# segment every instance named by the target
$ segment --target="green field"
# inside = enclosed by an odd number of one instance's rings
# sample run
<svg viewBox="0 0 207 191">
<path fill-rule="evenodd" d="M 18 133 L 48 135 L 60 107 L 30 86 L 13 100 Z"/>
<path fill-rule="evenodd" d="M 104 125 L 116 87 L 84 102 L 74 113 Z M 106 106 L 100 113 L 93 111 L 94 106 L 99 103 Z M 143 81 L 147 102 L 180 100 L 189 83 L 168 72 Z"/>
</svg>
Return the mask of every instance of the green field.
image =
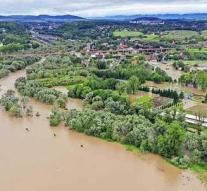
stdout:
<svg viewBox="0 0 207 191">
<path fill-rule="evenodd" d="M 203 61 L 207 60 L 207 48 L 201 48 L 203 49 L 196 48 L 193 48 L 185 50 L 187 51 L 189 55 L 191 60 L 205 60 Z"/>
<path fill-rule="evenodd" d="M 176 30 L 174 31 L 168 31 L 167 34 L 166 34 L 161 37 L 165 40 L 174 40 L 181 41 L 187 39 L 185 38 L 190 38 L 194 36 L 197 38 L 200 37 L 198 32 L 194 31 L 186 30 Z"/>
<path fill-rule="evenodd" d="M 157 35 L 153 34 L 150 34 L 146 35 L 142 35 L 138 37 L 133 38 L 133 40 L 138 40 L 144 42 L 155 42 L 160 41 L 160 37 Z"/>
<path fill-rule="evenodd" d="M 115 31 L 114 33 L 113 31 L 113 36 L 116 37 L 126 38 L 129 37 L 133 38 L 133 40 L 138 40 L 144 42 L 155 42 L 160 40 L 159 36 L 154 34 L 143 34 L 142 32 L 134 31 Z"/>
<path fill-rule="evenodd" d="M 115 31 L 114 33 L 113 31 L 113 36 L 118 37 L 124 38 L 131 37 L 138 37 L 143 35 L 143 33 L 138 31 Z"/>
<path fill-rule="evenodd" d="M 150 96 L 140 96 L 142 97 L 138 97 L 137 99 L 137 103 L 140 107 L 141 106 L 146 109 L 149 109 L 153 107 L 153 98 Z"/>
<path fill-rule="evenodd" d="M 185 65 L 192 65 L 190 66 L 197 65 L 206 64 L 207 66 L 207 61 L 205 60 L 193 60 L 189 61 L 183 61 Z"/>
<path fill-rule="evenodd" d="M 195 48 L 188 48 L 190 49 L 186 49 L 190 52 L 205 52 L 206 53 L 207 52 L 207 48 L 201 48 L 203 49 Z"/>
<path fill-rule="evenodd" d="M 202 30 L 202 35 L 206 41 L 207 39 L 207 30 L 203 31 Z"/>
<path fill-rule="evenodd" d="M 174 40 L 179 41 L 183 41 L 186 39 L 192 38 L 193 37 L 197 38 L 197 39 L 201 37 L 198 32 L 194 31 L 186 30 L 176 30 L 172 31 L 169 31 L 165 32 L 160 38 L 158 35 L 152 34 L 143 34 L 142 32 L 136 31 L 114 31 L 113 34 L 114 37 L 118 37 L 125 38 L 130 37 L 134 39 L 135 40 L 139 40 L 145 42 L 154 42 L 162 40 L 169 41 Z M 206 35 L 207 38 L 207 31 L 203 31 L 203 35 Z"/>
</svg>

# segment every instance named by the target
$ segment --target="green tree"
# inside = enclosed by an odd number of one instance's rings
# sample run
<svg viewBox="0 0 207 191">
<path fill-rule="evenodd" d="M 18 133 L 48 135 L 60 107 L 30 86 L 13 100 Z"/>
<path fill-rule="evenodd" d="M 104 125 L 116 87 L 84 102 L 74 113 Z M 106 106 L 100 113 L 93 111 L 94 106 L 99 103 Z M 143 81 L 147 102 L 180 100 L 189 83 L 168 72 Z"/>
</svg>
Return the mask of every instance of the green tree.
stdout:
<svg viewBox="0 0 207 191">
<path fill-rule="evenodd" d="M 17 104 L 12 104 L 14 105 L 10 108 L 9 113 L 13 116 L 18 117 L 22 117 L 22 112 L 20 106 Z"/>
<path fill-rule="evenodd" d="M 50 116 L 50 126 L 54 127 L 59 125 L 61 122 L 63 118 L 63 114 L 59 108 L 55 107 L 52 109 L 52 112 Z"/>
<path fill-rule="evenodd" d="M 121 95 L 127 91 L 127 84 L 125 82 L 121 82 L 116 85 L 116 89 L 118 90 L 119 94 L 120 95 Z"/>
<path fill-rule="evenodd" d="M 167 131 L 166 129 L 166 134 L 164 135 L 159 136 L 158 141 L 158 152 L 162 155 L 170 158 L 174 156 L 178 156 L 181 150 L 182 144 L 184 142 L 185 136 L 185 132 L 184 130 L 178 122 L 175 121 L 169 125 L 168 126 Z"/>
<path fill-rule="evenodd" d="M 199 86 L 200 86 L 203 91 L 206 91 L 207 89 L 207 72 L 201 71 L 203 72 L 198 72 L 196 76 L 196 79 L 198 80 L 196 80 Z"/>
<path fill-rule="evenodd" d="M 132 76 L 128 81 L 128 91 L 134 94 L 136 93 L 136 92 L 139 88 L 141 84 L 140 80 L 138 80 L 140 79 L 135 76 Z"/>
</svg>

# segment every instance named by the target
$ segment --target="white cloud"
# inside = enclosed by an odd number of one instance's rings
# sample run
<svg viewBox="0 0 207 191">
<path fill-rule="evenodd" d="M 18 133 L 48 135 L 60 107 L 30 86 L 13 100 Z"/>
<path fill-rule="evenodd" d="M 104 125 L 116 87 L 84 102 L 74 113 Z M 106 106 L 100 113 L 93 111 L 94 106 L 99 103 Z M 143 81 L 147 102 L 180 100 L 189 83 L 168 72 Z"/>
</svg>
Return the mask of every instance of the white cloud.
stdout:
<svg viewBox="0 0 207 191">
<path fill-rule="evenodd" d="M 127 14 L 135 14 L 148 13 L 146 14 L 155 13 L 167 13 L 200 12 L 207 12 L 207 0 L 145 0 L 105 0 L 103 1 L 97 0 L 39 0 L 0 0 L 0 15 L 23 14 L 50 14 L 54 15 L 65 14 L 73 14 L 83 16 L 102 16 L 106 15 Z"/>
</svg>

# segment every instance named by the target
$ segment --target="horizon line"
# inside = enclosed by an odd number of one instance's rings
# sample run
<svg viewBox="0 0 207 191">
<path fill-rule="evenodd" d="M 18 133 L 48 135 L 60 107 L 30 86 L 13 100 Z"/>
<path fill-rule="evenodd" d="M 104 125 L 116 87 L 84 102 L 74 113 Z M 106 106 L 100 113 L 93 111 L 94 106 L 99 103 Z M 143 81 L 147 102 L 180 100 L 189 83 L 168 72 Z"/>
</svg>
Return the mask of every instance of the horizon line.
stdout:
<svg viewBox="0 0 207 191">
<path fill-rule="evenodd" d="M 111 15 L 95 16 L 88 16 L 90 17 L 86 16 L 85 18 L 96 18 L 107 17 L 124 16 L 128 16 L 145 15 L 183 15 L 200 14 L 207 14 L 207 12 L 182 12 L 184 13 L 179 12 L 175 13 L 177 12 L 170 12 L 166 13 L 145 13 L 129 14 L 115 14 Z M 67 13 L 69 14 L 0 14 L 0 16 L 4 17 L 15 16 L 54 16 L 52 17 L 59 16 L 75 16 L 84 18 L 84 16 L 76 15 L 77 14 L 73 14 Z"/>
</svg>

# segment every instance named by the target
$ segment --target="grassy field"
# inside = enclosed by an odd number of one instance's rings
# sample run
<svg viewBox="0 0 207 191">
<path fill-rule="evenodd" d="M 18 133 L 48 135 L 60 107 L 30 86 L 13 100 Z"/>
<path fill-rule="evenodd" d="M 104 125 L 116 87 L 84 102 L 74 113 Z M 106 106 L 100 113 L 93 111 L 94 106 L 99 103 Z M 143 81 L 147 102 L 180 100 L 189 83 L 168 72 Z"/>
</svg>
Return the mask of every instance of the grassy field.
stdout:
<svg viewBox="0 0 207 191">
<path fill-rule="evenodd" d="M 137 102 L 140 104 L 146 103 L 147 101 L 147 103 L 151 101 L 152 101 L 152 97 L 150 96 L 141 96 L 137 98 Z"/>
<path fill-rule="evenodd" d="M 190 61 L 184 61 L 183 60 L 184 64 L 193 66 L 194 65 L 198 65 L 207 64 L 207 61 L 205 60 L 194 60 Z"/>
<path fill-rule="evenodd" d="M 168 33 L 162 36 L 163 39 L 168 40 L 174 40 L 181 41 L 187 39 L 185 38 L 190 38 L 194 36 L 197 37 L 199 37 L 199 33 L 195 31 L 185 30 L 176 30 L 174 31 L 168 31 Z"/>
<path fill-rule="evenodd" d="M 160 41 L 160 37 L 157 35 L 153 34 L 150 34 L 146 35 L 142 35 L 138 37 L 133 38 L 133 40 L 138 40 L 144 42 L 156 42 Z"/>
<path fill-rule="evenodd" d="M 140 97 L 146 96 L 150 96 L 154 97 L 156 95 L 146 92 L 140 91 L 135 94 L 133 94 L 129 95 L 129 99 L 131 103 L 137 102 L 137 99 Z"/>
<path fill-rule="evenodd" d="M 207 39 L 207 30 L 203 31 L 202 30 L 202 35 L 206 41 Z"/>
<path fill-rule="evenodd" d="M 191 59 L 194 60 L 200 60 L 198 59 L 206 60 L 207 54 L 207 48 L 199 48 L 201 49 L 197 48 L 191 48 L 186 50 L 190 56 Z"/>
<path fill-rule="evenodd" d="M 173 40 L 179 41 L 183 41 L 192 37 L 198 38 L 202 37 L 201 36 L 198 32 L 194 31 L 186 30 L 180 30 L 168 31 L 160 37 L 158 35 L 152 34 L 143 34 L 142 32 L 136 31 L 126 31 L 122 30 L 124 31 L 114 31 L 113 34 L 114 37 L 118 37 L 125 38 L 130 37 L 134 39 L 134 40 L 138 40 L 146 42 L 154 42 L 162 40 L 170 41 Z M 203 31 L 202 35 L 203 36 L 207 38 L 207 30 L 205 31 Z"/>
<path fill-rule="evenodd" d="M 207 53 L 207 48 L 201 48 L 203 49 L 195 48 L 191 48 L 186 50 L 190 53 Z"/>
<path fill-rule="evenodd" d="M 113 36 L 118 37 L 124 38 L 131 37 L 138 37 L 143 35 L 143 33 L 138 31 L 115 31 L 114 33 L 113 31 Z"/>
</svg>

